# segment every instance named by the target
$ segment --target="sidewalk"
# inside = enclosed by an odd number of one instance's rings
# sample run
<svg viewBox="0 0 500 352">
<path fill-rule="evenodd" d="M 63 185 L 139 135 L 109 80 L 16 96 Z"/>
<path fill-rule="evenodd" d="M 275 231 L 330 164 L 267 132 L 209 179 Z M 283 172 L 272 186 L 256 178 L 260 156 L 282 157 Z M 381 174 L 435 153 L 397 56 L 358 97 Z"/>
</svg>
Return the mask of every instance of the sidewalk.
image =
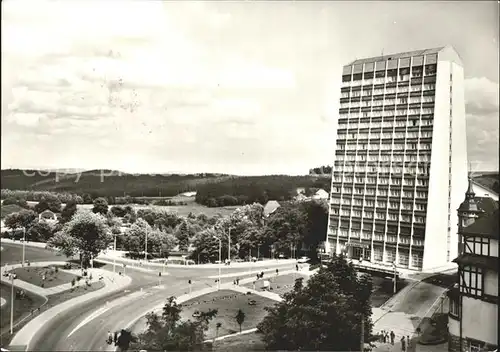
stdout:
<svg viewBox="0 0 500 352">
<path fill-rule="evenodd" d="M 220 277 L 223 278 L 229 278 L 246 276 L 250 276 L 250 275 L 254 276 L 262 272 L 266 273 L 269 272 L 275 273 L 276 269 L 277 268 L 267 268 L 265 269 L 261 269 L 253 271 L 240 272 L 224 274 L 220 275 Z M 279 275 L 285 275 L 298 272 L 295 270 L 288 270 L 286 271 L 279 271 Z M 218 279 L 219 275 L 211 275 L 213 276 L 208 276 L 209 279 Z M 276 275 L 272 275 L 267 277 L 275 277 Z M 255 277 L 254 280 L 255 282 Z"/>
<path fill-rule="evenodd" d="M 47 243 L 42 242 L 38 242 L 26 241 L 25 247 L 26 246 L 28 246 L 42 248 L 47 248 Z M 0 243 L 7 243 L 11 244 L 22 245 L 23 243 L 23 241 L 15 241 L 10 239 L 2 238 L 0 239 Z"/>
<path fill-rule="evenodd" d="M 14 279 L 14 286 L 24 290 L 32 292 L 40 296 L 45 297 L 63 292 L 69 290 L 73 287 L 71 282 L 52 287 L 44 288 L 19 279 Z M 21 268 L 23 264 L 11 264 L 6 267 L 4 266 L 0 269 L 1 281 L 8 284 L 12 283 L 8 276 L 4 276 L 4 271 L 10 271 L 17 268 Z M 25 268 L 34 267 L 43 267 L 57 265 L 65 265 L 67 262 L 61 262 L 52 261 L 48 262 L 38 262 L 30 263 L 29 267 L 25 265 Z M 99 281 L 99 276 L 104 276 L 108 272 L 103 270 L 94 268 L 95 269 L 88 269 L 89 273 L 92 273 L 92 280 L 88 280 L 92 283 Z M 59 269 L 60 271 L 69 273 L 75 275 L 80 275 L 81 273 L 80 269 L 70 270 Z M 76 281 L 75 287 L 85 284 L 85 280 Z"/>
<path fill-rule="evenodd" d="M 244 268 L 263 267 L 272 265 L 277 266 L 294 264 L 298 261 L 295 259 L 271 259 L 267 260 L 260 261 L 254 262 L 231 262 L 229 268 Z M 123 257 L 121 251 L 117 251 L 117 253 L 109 249 L 106 253 L 102 253 L 97 257 L 100 259 L 111 260 L 115 259 L 123 262 L 136 263 L 140 265 L 152 267 L 156 267 L 160 268 L 166 265 L 160 263 L 141 260 L 137 260 Z M 165 266 L 176 268 L 189 268 L 210 269 L 219 268 L 220 265 L 224 266 L 224 264 L 217 264 L 213 263 L 207 264 L 193 264 L 189 265 L 175 264 L 170 264 L 170 263 Z"/>
<path fill-rule="evenodd" d="M 105 271 L 106 275 L 105 286 L 101 289 L 89 293 L 69 300 L 55 306 L 42 313 L 29 322 L 20 330 L 16 334 L 11 341 L 10 346 L 26 346 L 26 350 L 29 350 L 29 345 L 34 335 L 38 332 L 39 328 L 43 326 L 57 315 L 69 309 L 94 299 L 99 298 L 116 291 L 122 290 L 131 283 L 131 278 L 126 276 L 120 275 Z M 102 270 L 100 269 L 90 269 L 93 271 Z"/>
</svg>

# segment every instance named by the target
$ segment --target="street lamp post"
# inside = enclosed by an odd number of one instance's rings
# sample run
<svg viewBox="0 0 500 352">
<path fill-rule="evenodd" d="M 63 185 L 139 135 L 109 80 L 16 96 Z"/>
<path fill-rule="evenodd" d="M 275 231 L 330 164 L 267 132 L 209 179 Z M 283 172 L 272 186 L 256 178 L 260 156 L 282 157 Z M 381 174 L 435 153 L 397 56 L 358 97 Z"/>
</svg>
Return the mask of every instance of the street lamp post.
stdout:
<svg viewBox="0 0 500 352">
<path fill-rule="evenodd" d="M 231 227 L 229 227 L 228 240 L 228 262 L 230 262 L 231 258 L 231 252 L 230 254 L 231 246 Z"/>
<path fill-rule="evenodd" d="M 13 332 L 13 325 L 14 301 L 14 275 L 12 274 L 10 274 L 11 284 L 11 298 L 10 317 L 10 333 L 12 336 Z"/>
<path fill-rule="evenodd" d="M 145 235 L 145 260 L 147 263 L 147 242 L 148 232 L 146 228 L 145 232 L 146 230 Z"/>
<path fill-rule="evenodd" d="M 23 243 L 22 260 L 22 267 L 24 267 L 25 259 L 25 252 L 26 236 L 26 229 L 23 225 Z"/>
<path fill-rule="evenodd" d="M 222 240 L 219 236 L 219 262 L 218 279 L 218 290 L 220 290 L 221 279 L 221 275 L 222 257 Z"/>
<path fill-rule="evenodd" d="M 114 234 L 114 252 L 113 259 L 114 257 L 113 262 L 113 273 L 117 272 L 116 271 L 116 248 L 117 238 L 117 234 Z"/>
<path fill-rule="evenodd" d="M 395 294 L 397 291 L 397 268 L 395 262 L 392 263 L 394 272 L 393 287 L 393 293 Z"/>
</svg>

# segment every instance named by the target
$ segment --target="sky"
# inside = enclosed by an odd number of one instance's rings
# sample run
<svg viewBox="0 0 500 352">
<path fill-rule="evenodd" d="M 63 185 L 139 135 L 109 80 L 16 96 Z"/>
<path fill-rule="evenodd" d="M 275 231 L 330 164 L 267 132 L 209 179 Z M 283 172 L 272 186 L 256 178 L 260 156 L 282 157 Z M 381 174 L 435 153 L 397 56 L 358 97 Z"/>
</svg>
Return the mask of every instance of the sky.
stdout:
<svg viewBox="0 0 500 352">
<path fill-rule="evenodd" d="M 340 90 L 339 84 L 342 66 L 357 58 L 451 45 L 460 53 L 465 69 L 468 156 L 473 168 L 481 170 L 498 170 L 499 60 L 499 7 L 496 1 L 397 2 L 285 1 L 206 2 L 112 1 L 48 1 L 2 0 L 2 103 L 1 168 L 45 168 L 111 169 L 142 173 L 175 172 L 217 172 L 244 175 L 275 174 L 306 174 L 310 168 L 332 163 Z"/>
</svg>

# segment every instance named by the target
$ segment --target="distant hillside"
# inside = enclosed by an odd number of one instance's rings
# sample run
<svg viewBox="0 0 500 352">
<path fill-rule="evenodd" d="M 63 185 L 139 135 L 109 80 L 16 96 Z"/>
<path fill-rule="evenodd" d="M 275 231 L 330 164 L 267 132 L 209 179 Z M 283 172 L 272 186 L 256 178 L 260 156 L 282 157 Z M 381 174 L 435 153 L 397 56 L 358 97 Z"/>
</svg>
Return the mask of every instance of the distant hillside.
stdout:
<svg viewBox="0 0 500 352">
<path fill-rule="evenodd" d="M 473 179 L 480 184 L 496 192 L 497 193 L 499 193 L 500 189 L 499 184 L 499 173 L 497 172 L 484 172 L 477 176 L 474 176 Z"/>
<path fill-rule="evenodd" d="M 186 191 L 195 191 L 199 184 L 210 183 L 230 178 L 233 176 L 216 174 L 178 175 L 134 175 L 108 170 L 93 170 L 84 172 L 80 174 L 66 173 L 49 173 L 32 170 L 1 170 L 1 185 L 2 189 L 34 191 L 48 191 L 62 193 L 67 192 L 81 195 L 88 194 L 94 197 L 101 196 L 112 196 L 116 197 L 127 195 L 133 197 L 156 197 L 160 196 L 164 197 L 173 196 Z"/>
<path fill-rule="evenodd" d="M 297 187 L 310 188 L 322 188 L 329 191 L 330 187 L 330 181 L 329 177 L 307 176 L 289 176 L 283 175 L 248 177 L 206 173 L 187 175 L 172 174 L 168 175 L 134 175 L 108 170 L 102 172 L 98 170 L 90 170 L 80 174 L 66 173 L 45 173 L 33 170 L 1 170 L 1 189 L 29 191 L 28 196 L 19 192 L 17 197 L 40 198 L 44 194 L 31 195 L 35 192 L 53 192 L 59 195 L 64 194 L 64 197 L 58 196 L 63 202 L 72 194 L 82 196 L 86 204 L 97 197 L 115 198 L 126 196 L 138 199 L 145 197 L 152 199 L 170 197 L 189 191 L 197 191 L 196 202 L 211 206 L 223 206 L 238 205 L 257 201 L 263 203 L 270 199 L 287 200 L 294 196 Z"/>
</svg>

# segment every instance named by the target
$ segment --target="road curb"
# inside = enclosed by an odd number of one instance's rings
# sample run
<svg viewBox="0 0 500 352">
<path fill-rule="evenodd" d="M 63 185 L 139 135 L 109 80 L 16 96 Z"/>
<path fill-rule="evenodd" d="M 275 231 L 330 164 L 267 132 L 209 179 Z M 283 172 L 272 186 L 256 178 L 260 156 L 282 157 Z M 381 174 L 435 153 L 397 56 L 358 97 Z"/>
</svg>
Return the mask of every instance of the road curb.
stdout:
<svg viewBox="0 0 500 352">
<path fill-rule="evenodd" d="M 82 295 L 61 303 L 45 311 L 30 321 L 16 333 L 10 343 L 11 346 L 20 346 L 18 345 L 26 346 L 26 351 L 28 351 L 32 339 L 47 322 L 57 317 L 57 316 L 78 305 L 85 303 L 95 298 L 99 298 L 123 289 L 129 285 L 132 281 L 130 277 L 121 276 L 124 279 L 114 286 L 106 286 L 102 289 Z"/>
</svg>

